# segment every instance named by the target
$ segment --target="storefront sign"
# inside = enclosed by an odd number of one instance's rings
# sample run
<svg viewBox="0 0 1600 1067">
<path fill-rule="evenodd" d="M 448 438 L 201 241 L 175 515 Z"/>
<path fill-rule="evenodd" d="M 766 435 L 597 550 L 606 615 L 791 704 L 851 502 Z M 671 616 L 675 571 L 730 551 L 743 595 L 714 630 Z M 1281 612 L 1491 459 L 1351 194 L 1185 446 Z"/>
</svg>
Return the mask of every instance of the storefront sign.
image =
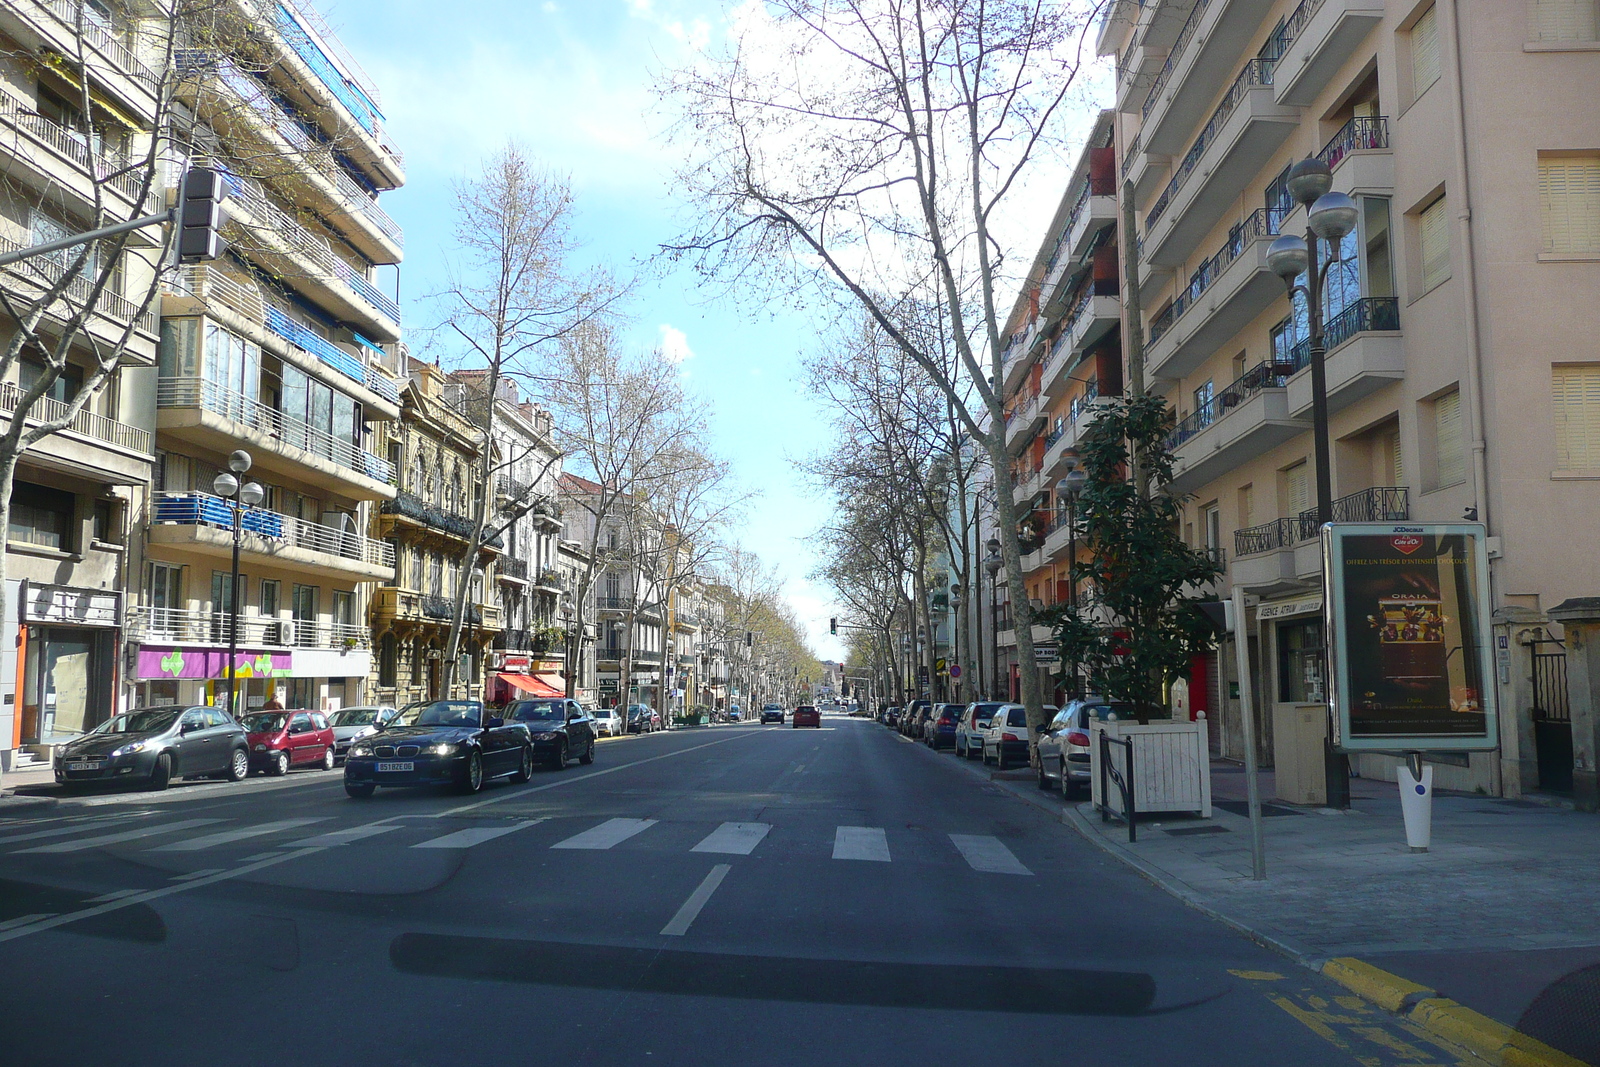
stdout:
<svg viewBox="0 0 1600 1067">
<path fill-rule="evenodd" d="M 1330 692 L 1339 749 L 1346 751 L 1492 751 L 1498 746 L 1485 530 L 1480 524 L 1333 524 L 1324 528 L 1323 545 L 1329 609 Z"/>
<path fill-rule="evenodd" d="M 1051 664 L 1059 660 L 1059 646 L 1055 643 L 1040 642 L 1034 645 L 1035 660 L 1037 664 Z"/>
<path fill-rule="evenodd" d="M 139 649 L 137 677 L 141 680 L 180 679 L 218 679 L 227 677 L 227 650 L 164 648 L 144 646 Z M 240 650 L 235 661 L 235 674 L 238 678 L 291 677 L 291 653 Z"/>
<path fill-rule="evenodd" d="M 601 692 L 614 693 L 618 691 L 619 687 L 619 679 L 612 678 L 610 679 L 600 679 L 598 682 L 598 690 Z"/>
<path fill-rule="evenodd" d="M 1257 619 L 1264 621 L 1320 612 L 1323 607 L 1324 599 L 1321 595 L 1273 603 L 1262 603 L 1257 610 Z"/>
<path fill-rule="evenodd" d="M 24 601 L 27 622 L 71 624 L 102 627 L 119 626 L 121 597 L 119 593 L 42 584 L 23 583 Z"/>
<path fill-rule="evenodd" d="M 528 655 L 500 652 L 494 652 L 491 661 L 493 670 L 526 673 L 529 666 L 529 659 Z"/>
</svg>

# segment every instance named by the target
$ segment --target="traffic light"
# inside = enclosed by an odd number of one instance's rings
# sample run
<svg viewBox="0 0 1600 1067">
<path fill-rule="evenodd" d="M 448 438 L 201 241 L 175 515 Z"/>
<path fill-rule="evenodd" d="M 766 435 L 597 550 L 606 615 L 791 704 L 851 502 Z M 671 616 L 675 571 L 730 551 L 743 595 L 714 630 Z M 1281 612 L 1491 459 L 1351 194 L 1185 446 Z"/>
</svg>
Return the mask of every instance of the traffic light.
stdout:
<svg viewBox="0 0 1600 1067">
<path fill-rule="evenodd" d="M 219 258 L 226 251 L 227 243 L 220 235 L 220 230 L 230 219 L 223 205 L 228 195 L 228 186 L 222 171 L 203 167 L 191 167 L 184 176 L 180 192 L 178 250 L 178 262 L 188 264 Z"/>
<path fill-rule="evenodd" d="M 837 618 L 830 618 L 830 635 L 837 635 L 838 631 L 838 623 Z"/>
<path fill-rule="evenodd" d="M 747 647 L 753 647 L 753 633 L 750 631 L 746 631 L 746 643 Z"/>
</svg>

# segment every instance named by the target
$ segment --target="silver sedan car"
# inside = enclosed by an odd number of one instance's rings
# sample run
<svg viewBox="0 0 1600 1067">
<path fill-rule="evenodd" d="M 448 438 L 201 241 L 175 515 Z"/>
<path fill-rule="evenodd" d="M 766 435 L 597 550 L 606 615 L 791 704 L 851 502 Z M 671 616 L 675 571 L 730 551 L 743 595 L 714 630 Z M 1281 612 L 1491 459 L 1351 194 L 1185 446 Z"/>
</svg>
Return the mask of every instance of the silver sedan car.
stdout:
<svg viewBox="0 0 1600 1067">
<path fill-rule="evenodd" d="M 374 733 L 397 714 L 398 709 L 392 706 L 377 705 L 373 706 L 351 706 L 329 714 L 328 719 L 334 735 L 334 757 L 336 762 L 343 762 L 351 745 L 356 739 Z"/>
</svg>

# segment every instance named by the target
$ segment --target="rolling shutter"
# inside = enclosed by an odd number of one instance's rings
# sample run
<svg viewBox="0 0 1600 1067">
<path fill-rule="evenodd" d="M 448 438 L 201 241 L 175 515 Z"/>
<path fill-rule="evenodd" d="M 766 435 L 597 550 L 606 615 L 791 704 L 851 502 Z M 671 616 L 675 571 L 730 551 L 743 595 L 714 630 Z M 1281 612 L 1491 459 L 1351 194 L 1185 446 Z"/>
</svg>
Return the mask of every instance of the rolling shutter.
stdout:
<svg viewBox="0 0 1600 1067">
<path fill-rule="evenodd" d="M 1311 496 L 1308 464 L 1303 461 L 1285 471 L 1288 507 L 1287 512 L 1290 517 L 1297 516 L 1311 508 Z"/>
<path fill-rule="evenodd" d="M 1529 20 L 1531 37 L 1536 40 L 1551 41 L 1590 41 L 1596 39 L 1596 0 L 1530 0 Z"/>
<path fill-rule="evenodd" d="M 1413 26 L 1410 35 L 1412 70 L 1412 99 L 1419 96 L 1430 86 L 1439 79 L 1441 71 L 1437 16 L 1436 7 L 1430 7 Z"/>
<path fill-rule="evenodd" d="M 1466 468 L 1460 397 L 1459 391 L 1441 396 L 1435 403 L 1438 487 L 1442 488 L 1462 482 L 1466 477 Z"/>
<path fill-rule="evenodd" d="M 1419 220 L 1419 240 L 1422 265 L 1422 288 L 1425 293 L 1450 277 L 1448 221 L 1446 215 L 1446 197 L 1440 197 L 1420 213 Z"/>
<path fill-rule="evenodd" d="M 1552 390 L 1554 405 L 1558 470 L 1571 471 L 1600 470 L 1600 365 L 1586 364 L 1571 366 L 1557 366 L 1552 369 Z"/>
<path fill-rule="evenodd" d="M 1539 158 L 1539 193 L 1543 252 L 1551 254 L 1582 254 L 1600 251 L 1600 156 L 1552 156 Z"/>
</svg>

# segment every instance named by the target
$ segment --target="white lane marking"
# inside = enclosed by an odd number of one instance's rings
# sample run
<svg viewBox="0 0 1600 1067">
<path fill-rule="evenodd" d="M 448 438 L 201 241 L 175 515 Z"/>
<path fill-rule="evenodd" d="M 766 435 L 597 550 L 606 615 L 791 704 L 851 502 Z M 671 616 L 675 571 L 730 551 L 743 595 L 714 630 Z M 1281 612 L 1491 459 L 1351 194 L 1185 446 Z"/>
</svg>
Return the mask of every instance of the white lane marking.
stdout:
<svg viewBox="0 0 1600 1067">
<path fill-rule="evenodd" d="M 412 845 L 411 848 L 452 849 L 466 849 L 545 821 L 541 818 L 537 819 L 519 821 L 505 826 L 468 828 Z"/>
<path fill-rule="evenodd" d="M 749 855 L 771 829 L 771 824 L 757 823 L 724 822 L 690 851 L 696 852 Z"/>
<path fill-rule="evenodd" d="M 310 817 L 279 820 L 234 830 L 215 833 L 155 847 L 148 851 L 161 852 L 187 852 L 198 851 L 325 821 L 327 817 Z"/>
<path fill-rule="evenodd" d="M 14 918 L 0 923 L 0 930 L 5 930 L 30 924 L 45 919 L 51 918 L 54 913 L 35 913 Z"/>
<path fill-rule="evenodd" d="M 1033 872 L 1020 862 L 1010 850 L 996 836 L 952 834 L 947 835 L 971 868 L 981 872 L 1031 876 Z"/>
<path fill-rule="evenodd" d="M 22 842 L 62 836 L 91 831 L 130 817 L 149 815 L 149 811 L 98 817 L 67 826 L 21 834 L 0 837 L 0 847 Z"/>
<path fill-rule="evenodd" d="M 187 881 L 211 876 L 222 872 L 225 868 L 209 868 L 171 876 L 170 881 Z"/>
<path fill-rule="evenodd" d="M 552 849 L 569 849 L 602 850 L 608 849 L 640 833 L 655 824 L 656 820 L 623 818 L 613 818 L 606 822 L 552 845 Z"/>
<path fill-rule="evenodd" d="M 717 864 L 680 908 L 673 918 L 660 932 L 662 936 L 683 936 L 731 869 L 729 864 Z"/>
<path fill-rule="evenodd" d="M 143 891 L 138 889 L 123 889 L 107 893 L 100 896 L 88 899 L 85 903 L 94 904 L 104 903 L 117 900 L 134 895 Z"/>
<path fill-rule="evenodd" d="M 115 833 L 99 835 L 20 850 L 11 854 L 66 853 L 80 851 L 101 845 L 116 844 L 205 825 L 213 825 L 226 820 L 212 818 L 197 818 Z"/>
<path fill-rule="evenodd" d="M 890 855 L 884 828 L 872 827 L 839 826 L 836 830 L 836 837 L 832 855 L 832 859 L 890 862 Z"/>
<path fill-rule="evenodd" d="M 292 847 L 327 847 L 347 844 L 401 828 L 399 824 L 375 824 L 364 826 L 359 826 L 331 832 L 296 842 Z"/>
</svg>

